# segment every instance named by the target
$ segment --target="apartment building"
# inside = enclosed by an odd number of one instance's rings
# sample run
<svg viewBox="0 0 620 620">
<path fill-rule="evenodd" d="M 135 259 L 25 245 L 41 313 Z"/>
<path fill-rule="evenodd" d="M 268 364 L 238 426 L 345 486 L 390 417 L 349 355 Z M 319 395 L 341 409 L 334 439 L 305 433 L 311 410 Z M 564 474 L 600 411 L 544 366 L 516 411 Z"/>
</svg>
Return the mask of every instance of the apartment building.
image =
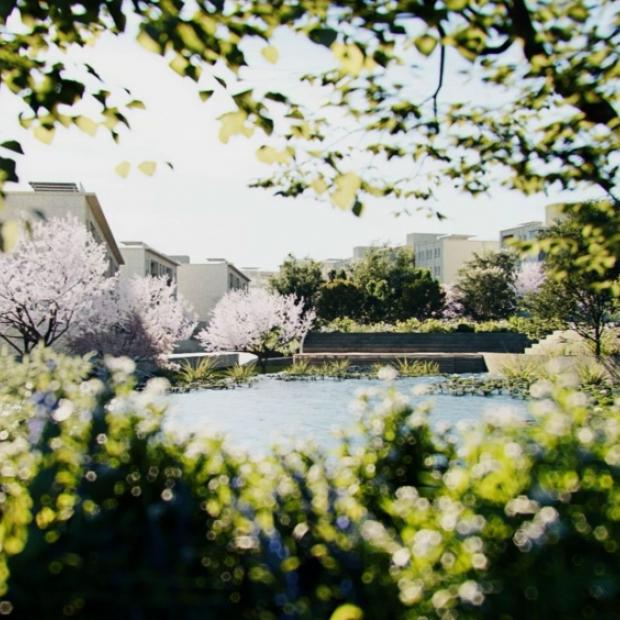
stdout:
<svg viewBox="0 0 620 620">
<path fill-rule="evenodd" d="M 268 287 L 270 278 L 277 275 L 278 271 L 264 270 L 254 267 L 242 267 L 241 271 L 249 280 L 249 289 L 267 289 Z"/>
<path fill-rule="evenodd" d="M 462 235 L 456 234 L 446 235 L 431 233 L 412 233 L 407 236 L 407 247 L 411 248 L 414 253 L 416 266 L 423 269 L 428 269 L 433 277 L 442 283 L 449 284 L 456 282 L 459 269 L 476 254 L 481 255 L 499 251 L 499 243 L 495 241 L 479 240 L 473 239 L 471 235 Z"/>
<path fill-rule="evenodd" d="M 143 242 L 137 241 L 123 241 L 120 246 L 120 250 L 124 260 L 124 265 L 120 268 L 121 277 L 144 276 L 165 277 L 169 284 L 176 284 L 177 278 L 177 270 L 179 263 L 172 258 L 160 252 Z"/>
<path fill-rule="evenodd" d="M 513 242 L 518 241 L 533 241 L 537 239 L 539 235 L 545 228 L 545 224 L 540 221 L 534 221 L 523 223 L 514 227 L 500 231 L 500 246 L 502 250 L 514 250 Z M 523 262 L 537 262 L 541 261 L 543 256 L 541 252 L 521 257 Z"/>
<path fill-rule="evenodd" d="M 207 259 L 206 263 L 191 263 L 189 256 L 176 255 L 170 257 L 178 263 L 177 273 L 178 291 L 193 307 L 200 322 L 208 322 L 212 311 L 223 296 L 230 291 L 249 288 L 250 278 L 228 261 L 222 258 Z"/>
<path fill-rule="evenodd" d="M 105 246 L 109 264 L 109 275 L 115 274 L 125 262 L 118 245 L 112 233 L 102 208 L 95 193 L 85 191 L 82 186 L 74 183 L 38 182 L 30 182 L 32 191 L 7 192 L 5 196 L 5 207 L 2 215 L 8 219 L 13 218 L 32 221 L 42 218 L 67 217 L 72 216 L 85 226 L 96 240 Z"/>
</svg>

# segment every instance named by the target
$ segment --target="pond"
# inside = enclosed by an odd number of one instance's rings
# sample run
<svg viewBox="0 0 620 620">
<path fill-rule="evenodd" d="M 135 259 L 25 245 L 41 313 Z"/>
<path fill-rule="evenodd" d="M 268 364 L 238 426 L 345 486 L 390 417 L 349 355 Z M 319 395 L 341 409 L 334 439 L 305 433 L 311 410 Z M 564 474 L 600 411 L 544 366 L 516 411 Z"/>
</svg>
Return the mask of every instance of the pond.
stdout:
<svg viewBox="0 0 620 620">
<path fill-rule="evenodd" d="M 335 431 L 353 427 L 356 419 L 355 396 L 362 390 L 374 389 L 379 391 L 375 401 L 380 402 L 387 383 L 374 379 L 348 379 L 342 380 L 326 379 L 315 381 L 282 381 L 270 375 L 258 378 L 252 386 L 226 390 L 203 390 L 171 395 L 166 427 L 182 433 L 224 434 L 230 446 L 256 454 L 265 454 L 274 443 L 306 442 L 311 441 L 328 450 L 335 447 L 338 442 Z M 527 410 L 527 403 L 504 396 L 485 397 L 481 396 L 415 395 L 411 391 L 422 384 L 438 381 L 438 377 L 400 378 L 393 385 L 413 404 L 430 401 L 433 405 L 430 424 L 447 423 L 453 425 L 462 420 L 471 421 L 478 419 L 487 411 L 508 407 L 512 410 L 525 414 Z"/>
</svg>

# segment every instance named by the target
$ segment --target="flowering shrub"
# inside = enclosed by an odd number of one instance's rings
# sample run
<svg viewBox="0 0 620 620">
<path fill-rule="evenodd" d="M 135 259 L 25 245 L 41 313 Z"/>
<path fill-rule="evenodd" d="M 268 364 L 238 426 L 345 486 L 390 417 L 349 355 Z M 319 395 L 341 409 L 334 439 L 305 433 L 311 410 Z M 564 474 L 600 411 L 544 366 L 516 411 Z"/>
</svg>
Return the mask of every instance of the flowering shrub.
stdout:
<svg viewBox="0 0 620 620">
<path fill-rule="evenodd" d="M 451 433 L 430 430 L 427 405 L 414 408 L 391 386 L 359 395 L 360 433 L 344 439 L 339 459 L 331 461 L 313 447 L 274 453 L 258 460 L 232 453 L 218 439 L 174 438 L 161 432 L 165 384 L 155 379 L 141 392 L 133 392 L 130 360 L 109 360 L 106 380 L 87 380 L 88 364 L 38 349 L 20 363 L 0 357 L 0 453 L 0 611 L 16 618 L 200 617 L 336 619 L 353 618 L 616 618 L 620 602 L 620 410 L 618 403 L 593 406 L 586 396 L 559 383 L 537 385 L 531 423 L 503 409 L 463 429 L 458 439 Z"/>
</svg>

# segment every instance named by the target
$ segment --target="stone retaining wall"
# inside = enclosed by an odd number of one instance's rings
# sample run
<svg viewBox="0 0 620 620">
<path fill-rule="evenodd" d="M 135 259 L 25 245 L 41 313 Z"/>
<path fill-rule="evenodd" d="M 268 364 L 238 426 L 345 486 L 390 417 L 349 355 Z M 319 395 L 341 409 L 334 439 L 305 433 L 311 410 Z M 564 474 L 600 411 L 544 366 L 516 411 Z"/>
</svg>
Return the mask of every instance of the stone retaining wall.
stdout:
<svg viewBox="0 0 620 620">
<path fill-rule="evenodd" d="M 477 333 L 458 332 L 452 333 L 377 333 L 311 332 L 305 339 L 303 349 L 304 353 L 434 353 L 521 353 L 532 343 L 525 335 L 511 332 Z"/>
</svg>

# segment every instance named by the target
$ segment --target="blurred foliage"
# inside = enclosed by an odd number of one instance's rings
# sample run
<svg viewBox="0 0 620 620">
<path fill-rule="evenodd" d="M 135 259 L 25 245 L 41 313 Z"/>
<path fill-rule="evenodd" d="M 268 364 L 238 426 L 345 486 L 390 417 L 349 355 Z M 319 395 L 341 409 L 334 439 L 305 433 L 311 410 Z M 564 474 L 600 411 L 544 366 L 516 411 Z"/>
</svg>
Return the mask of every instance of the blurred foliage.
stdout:
<svg viewBox="0 0 620 620">
<path fill-rule="evenodd" d="M 617 403 L 593 404 L 585 394 L 574 391 L 560 372 L 557 381 L 532 385 L 534 425 L 504 408 L 465 428 L 459 437 L 429 429 L 426 404 L 415 408 L 392 387 L 359 394 L 360 428 L 343 440 L 337 461 L 309 446 L 256 458 L 230 452 L 218 439 L 173 436 L 162 430 L 165 382 L 153 380 L 140 392 L 134 391 L 126 359 L 109 360 L 105 380 L 87 380 L 88 364 L 39 350 L 18 363 L 7 357 L 0 358 L 4 380 L 0 388 L 0 450 L 3 458 L 0 473 L 0 602 L 2 613 L 17 618 L 198 617 L 273 618 L 507 618 L 544 617 L 613 619 L 620 605 L 620 411 Z"/>
</svg>

